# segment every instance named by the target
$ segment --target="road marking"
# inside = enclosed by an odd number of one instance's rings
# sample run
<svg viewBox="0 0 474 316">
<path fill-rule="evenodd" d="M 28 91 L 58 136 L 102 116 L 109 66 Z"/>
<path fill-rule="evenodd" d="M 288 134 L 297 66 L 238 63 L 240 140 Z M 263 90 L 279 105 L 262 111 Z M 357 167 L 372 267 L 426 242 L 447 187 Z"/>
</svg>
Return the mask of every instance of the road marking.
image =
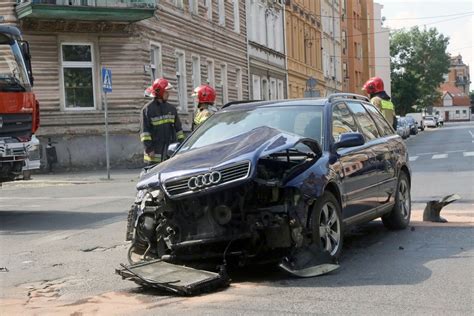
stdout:
<svg viewBox="0 0 474 316">
<path fill-rule="evenodd" d="M 436 154 L 438 155 L 434 155 L 433 154 L 432 159 L 443 159 L 448 157 L 448 154 Z"/>
<path fill-rule="evenodd" d="M 411 156 L 413 157 L 409 157 L 409 161 L 415 161 L 420 157 L 418 156 Z"/>
<path fill-rule="evenodd" d="M 464 157 L 473 156 L 474 156 L 474 152 L 464 152 L 463 155 Z"/>
<path fill-rule="evenodd" d="M 473 137 L 474 139 L 474 134 L 469 130 L 468 132 L 470 133 L 471 137 Z"/>
<path fill-rule="evenodd" d="M 430 155 L 437 154 L 437 152 L 431 152 L 427 153 L 419 153 L 416 155 Z"/>
<path fill-rule="evenodd" d="M 464 152 L 464 150 L 457 150 L 453 151 L 446 151 L 446 153 L 457 153 Z"/>
</svg>

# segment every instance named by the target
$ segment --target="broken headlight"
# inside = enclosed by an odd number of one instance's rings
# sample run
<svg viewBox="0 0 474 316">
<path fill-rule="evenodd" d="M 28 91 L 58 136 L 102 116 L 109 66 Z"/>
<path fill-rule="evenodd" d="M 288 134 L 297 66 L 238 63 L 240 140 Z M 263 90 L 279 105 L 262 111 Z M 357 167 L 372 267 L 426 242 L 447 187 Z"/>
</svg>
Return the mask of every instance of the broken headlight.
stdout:
<svg viewBox="0 0 474 316">
<path fill-rule="evenodd" d="M 150 206 L 158 202 L 161 202 L 164 198 L 164 194 L 162 190 L 158 189 L 155 190 L 149 191 L 143 190 L 141 190 L 146 192 L 144 193 L 140 193 L 144 195 L 143 196 L 140 203 L 140 211 L 144 211 L 147 206 Z"/>
</svg>

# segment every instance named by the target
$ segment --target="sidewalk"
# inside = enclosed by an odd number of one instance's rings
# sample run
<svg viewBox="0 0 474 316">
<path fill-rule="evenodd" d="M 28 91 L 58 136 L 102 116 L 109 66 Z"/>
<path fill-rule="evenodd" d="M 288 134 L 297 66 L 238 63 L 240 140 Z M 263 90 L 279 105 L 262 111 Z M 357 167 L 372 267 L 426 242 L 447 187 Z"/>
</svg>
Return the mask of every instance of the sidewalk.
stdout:
<svg viewBox="0 0 474 316">
<path fill-rule="evenodd" d="M 106 170 L 74 172 L 61 172 L 50 174 L 33 174 L 31 180 L 18 180 L 11 182 L 6 182 L 2 183 L 3 187 L 29 186 L 48 185 L 77 184 L 105 183 L 108 182 L 137 182 L 141 171 L 141 169 L 118 169 L 116 170 L 111 170 L 110 175 L 110 180 L 107 180 L 107 174 Z"/>
</svg>

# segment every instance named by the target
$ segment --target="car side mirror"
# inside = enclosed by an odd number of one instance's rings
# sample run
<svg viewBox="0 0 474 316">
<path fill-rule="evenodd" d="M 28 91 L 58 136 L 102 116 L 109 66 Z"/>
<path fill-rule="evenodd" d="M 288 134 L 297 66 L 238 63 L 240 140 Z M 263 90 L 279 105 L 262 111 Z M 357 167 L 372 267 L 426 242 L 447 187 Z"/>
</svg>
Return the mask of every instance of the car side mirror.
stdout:
<svg viewBox="0 0 474 316">
<path fill-rule="evenodd" d="M 363 135 L 360 133 L 345 133 L 341 135 L 339 142 L 335 143 L 333 147 L 335 151 L 336 150 L 340 148 L 344 148 L 361 146 L 365 144 L 365 140 Z"/>
<path fill-rule="evenodd" d="M 170 158 L 175 152 L 176 152 L 178 147 L 179 147 L 180 143 L 173 143 L 168 146 L 168 150 L 167 153 Z"/>
</svg>

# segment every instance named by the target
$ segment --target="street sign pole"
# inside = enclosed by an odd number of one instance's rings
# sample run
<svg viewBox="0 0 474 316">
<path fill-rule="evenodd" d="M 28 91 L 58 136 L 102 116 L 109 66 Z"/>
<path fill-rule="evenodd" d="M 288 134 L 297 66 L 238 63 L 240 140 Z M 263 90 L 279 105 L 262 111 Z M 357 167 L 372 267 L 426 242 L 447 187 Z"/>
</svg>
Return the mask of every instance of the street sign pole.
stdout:
<svg viewBox="0 0 474 316">
<path fill-rule="evenodd" d="M 108 110 L 107 93 L 112 92 L 112 74 L 110 69 L 102 68 L 102 78 L 103 86 L 102 84 L 104 99 L 104 107 L 105 129 L 105 136 L 106 156 L 107 178 L 110 181 L 110 162 L 109 141 L 108 118 Z"/>
<path fill-rule="evenodd" d="M 107 94 L 105 91 L 104 95 L 104 99 L 105 103 L 104 106 L 105 126 L 105 131 L 106 151 L 106 159 L 107 175 L 107 179 L 110 180 L 110 163 L 109 144 L 109 139 L 108 120 L 108 107 L 107 98 Z"/>
</svg>

